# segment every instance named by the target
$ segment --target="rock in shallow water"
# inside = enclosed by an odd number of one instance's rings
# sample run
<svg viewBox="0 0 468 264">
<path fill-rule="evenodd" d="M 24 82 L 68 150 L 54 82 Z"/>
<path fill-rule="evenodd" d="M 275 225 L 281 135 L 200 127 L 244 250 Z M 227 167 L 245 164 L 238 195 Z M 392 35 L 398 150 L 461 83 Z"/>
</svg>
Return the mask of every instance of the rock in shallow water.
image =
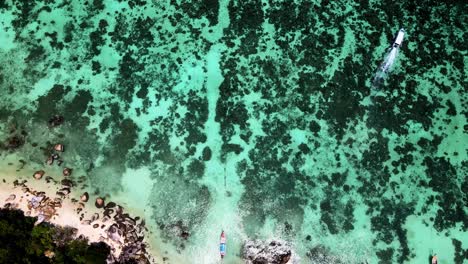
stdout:
<svg viewBox="0 0 468 264">
<path fill-rule="evenodd" d="M 105 207 L 105 209 L 113 208 L 117 205 L 113 202 L 109 202 Z"/>
<path fill-rule="evenodd" d="M 56 151 L 63 152 L 64 151 L 64 147 L 63 144 L 57 144 L 54 146 L 54 150 Z"/>
<path fill-rule="evenodd" d="M 33 175 L 34 178 L 38 180 L 42 178 L 45 173 L 43 170 L 38 170 L 40 171 L 36 171 Z"/>
<path fill-rule="evenodd" d="M 104 207 L 104 199 L 100 197 L 98 197 L 97 199 L 96 197 L 95 206 L 98 208 L 100 208 Z"/>
<path fill-rule="evenodd" d="M 52 156 L 48 157 L 48 159 L 46 160 L 46 164 L 48 165 L 52 165 L 54 160 Z"/>
<path fill-rule="evenodd" d="M 243 257 L 247 264 L 284 264 L 289 263 L 292 257 L 292 253 L 291 248 L 289 244 L 283 241 L 275 240 L 267 241 L 255 240 L 246 242 L 243 249 Z"/>
<path fill-rule="evenodd" d="M 72 169 L 68 168 L 64 168 L 63 171 L 63 175 L 66 176 L 70 176 L 72 172 Z"/>
<path fill-rule="evenodd" d="M 89 198 L 89 195 L 86 191 L 82 196 L 81 194 L 80 200 L 83 202 L 87 202 Z"/>
</svg>

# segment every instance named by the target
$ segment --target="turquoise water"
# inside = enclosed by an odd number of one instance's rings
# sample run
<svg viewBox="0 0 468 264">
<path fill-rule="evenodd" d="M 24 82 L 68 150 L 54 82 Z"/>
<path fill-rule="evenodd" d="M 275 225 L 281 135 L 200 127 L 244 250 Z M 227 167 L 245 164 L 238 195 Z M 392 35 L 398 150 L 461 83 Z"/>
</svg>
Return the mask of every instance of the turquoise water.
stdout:
<svg viewBox="0 0 468 264">
<path fill-rule="evenodd" d="M 242 244 L 245 240 L 278 238 L 291 242 L 300 263 L 316 263 L 318 258 L 333 263 L 426 263 L 431 251 L 437 252 L 441 263 L 462 263 L 468 243 L 467 114 L 466 3 L 427 1 L 423 4 L 364 1 L 357 3 L 346 1 L 138 1 L 5 1 L 0 3 L 0 134 L 2 159 L 23 159 L 33 168 L 41 165 L 46 157 L 40 148 L 58 140 L 66 144 L 65 165 L 83 172 L 92 193 L 109 196 L 143 213 L 152 232 L 151 239 L 170 263 L 217 263 L 219 233 L 223 228 L 229 237 L 226 263 L 239 263 Z M 371 83 L 399 28 L 405 28 L 407 33 L 391 71 L 377 88 Z M 57 128 L 47 128 L 47 121 L 55 114 L 64 115 L 65 123 Z M 15 136 L 24 144 L 20 148 L 8 149 L 8 141 Z M 188 239 L 180 238 L 183 232 L 189 232 Z"/>
</svg>

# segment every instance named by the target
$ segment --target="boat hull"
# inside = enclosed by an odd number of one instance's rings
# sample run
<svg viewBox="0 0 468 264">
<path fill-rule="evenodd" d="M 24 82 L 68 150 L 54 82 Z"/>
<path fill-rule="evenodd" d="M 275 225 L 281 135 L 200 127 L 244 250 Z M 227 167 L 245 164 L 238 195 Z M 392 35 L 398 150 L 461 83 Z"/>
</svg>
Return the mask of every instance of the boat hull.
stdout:
<svg viewBox="0 0 468 264">
<path fill-rule="evenodd" d="M 220 238 L 220 245 L 219 247 L 221 259 L 222 257 L 223 259 L 226 253 L 226 237 L 224 231 L 222 231 Z"/>
</svg>

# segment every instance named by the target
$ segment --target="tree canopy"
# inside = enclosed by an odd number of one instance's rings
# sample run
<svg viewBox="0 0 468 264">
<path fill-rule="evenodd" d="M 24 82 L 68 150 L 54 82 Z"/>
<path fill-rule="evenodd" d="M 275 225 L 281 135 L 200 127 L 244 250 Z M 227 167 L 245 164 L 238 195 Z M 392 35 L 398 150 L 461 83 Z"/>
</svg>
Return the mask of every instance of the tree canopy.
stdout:
<svg viewBox="0 0 468 264">
<path fill-rule="evenodd" d="M 21 210 L 0 209 L 0 263 L 25 263 L 29 264 L 56 263 L 76 263 L 97 264 L 106 263 L 106 259 L 110 252 L 110 247 L 106 244 L 102 242 L 88 244 L 88 241 L 84 239 L 74 239 L 72 230 L 71 228 L 55 226 L 44 222 L 34 227 L 35 217 L 26 217 Z"/>
</svg>

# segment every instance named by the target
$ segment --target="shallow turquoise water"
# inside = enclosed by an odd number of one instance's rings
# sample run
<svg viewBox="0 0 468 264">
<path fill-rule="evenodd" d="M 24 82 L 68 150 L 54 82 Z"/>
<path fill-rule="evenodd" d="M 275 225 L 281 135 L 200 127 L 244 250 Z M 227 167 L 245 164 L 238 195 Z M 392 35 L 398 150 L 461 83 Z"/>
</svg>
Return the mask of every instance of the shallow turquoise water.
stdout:
<svg viewBox="0 0 468 264">
<path fill-rule="evenodd" d="M 0 139 L 3 143 L 2 158 L 14 155 L 37 167 L 46 158 L 40 147 L 59 140 L 67 146 L 64 165 L 83 170 L 92 192 L 114 198 L 144 212 L 148 223 L 155 231 L 153 239 L 173 263 L 214 263 L 218 260 L 217 241 L 221 228 L 228 233 L 228 263 L 238 263 L 242 242 L 254 238 L 280 238 L 291 242 L 302 263 L 315 262 L 320 252 L 329 262 L 374 263 L 425 263 L 431 250 L 437 252 L 442 263 L 462 263 L 467 245 L 467 128 L 466 60 L 467 4 L 460 2 L 427 1 L 423 4 L 366 1 L 351 4 L 346 1 L 205 1 L 198 3 L 175 1 L 94 1 L 4 1 L 0 5 Z M 407 33 L 392 70 L 380 87 L 370 84 L 396 33 L 402 26 Z M 66 124 L 54 129 L 47 128 L 47 120 L 55 114 L 64 115 Z M 25 144 L 18 149 L 8 149 L 6 142 L 15 135 Z M 179 237 L 184 230 L 191 234 L 187 240 Z"/>
</svg>

